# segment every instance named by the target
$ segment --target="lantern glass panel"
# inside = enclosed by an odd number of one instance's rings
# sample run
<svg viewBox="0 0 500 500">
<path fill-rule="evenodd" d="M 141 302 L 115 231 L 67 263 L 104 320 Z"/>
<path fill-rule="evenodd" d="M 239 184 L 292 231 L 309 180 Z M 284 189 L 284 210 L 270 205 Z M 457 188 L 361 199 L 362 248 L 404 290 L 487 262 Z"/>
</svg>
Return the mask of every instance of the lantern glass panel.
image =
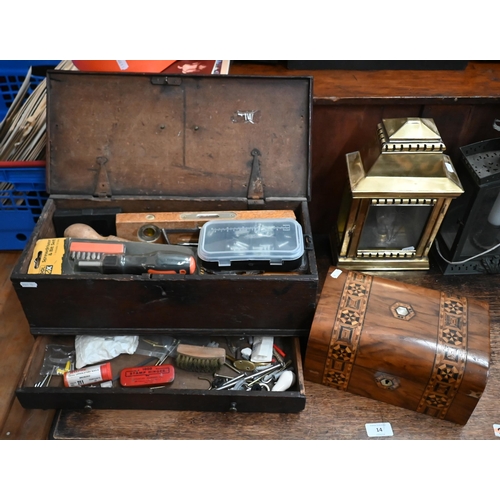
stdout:
<svg viewBox="0 0 500 500">
<path fill-rule="evenodd" d="M 407 205 L 400 204 L 396 205 L 370 205 L 365 223 L 361 235 L 358 247 L 359 250 L 384 249 L 390 249 L 399 250 L 412 247 L 416 249 L 420 241 L 433 207 L 430 205 Z"/>
</svg>

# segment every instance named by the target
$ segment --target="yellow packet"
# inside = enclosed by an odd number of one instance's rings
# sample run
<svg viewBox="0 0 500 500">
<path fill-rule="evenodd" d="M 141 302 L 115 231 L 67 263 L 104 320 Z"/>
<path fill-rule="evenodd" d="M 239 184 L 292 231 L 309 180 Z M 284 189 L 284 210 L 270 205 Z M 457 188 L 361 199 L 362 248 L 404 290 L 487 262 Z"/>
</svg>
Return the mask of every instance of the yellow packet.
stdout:
<svg viewBox="0 0 500 500">
<path fill-rule="evenodd" d="M 65 243 L 68 238 L 50 238 L 48 239 L 41 239 L 36 242 L 32 258 L 28 270 L 28 274 L 47 274 L 62 275 L 63 259 L 65 252 Z"/>
</svg>

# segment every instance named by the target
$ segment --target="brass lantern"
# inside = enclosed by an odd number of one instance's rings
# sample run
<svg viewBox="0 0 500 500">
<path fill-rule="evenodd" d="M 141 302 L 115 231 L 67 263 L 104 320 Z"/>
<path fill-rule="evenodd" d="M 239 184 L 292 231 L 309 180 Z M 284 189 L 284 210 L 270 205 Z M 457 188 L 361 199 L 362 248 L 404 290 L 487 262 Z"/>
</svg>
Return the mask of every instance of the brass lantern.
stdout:
<svg viewBox="0 0 500 500">
<path fill-rule="evenodd" d="M 429 118 L 396 118 L 382 120 L 373 141 L 363 149 L 346 155 L 349 183 L 342 203 L 335 233 L 339 267 L 357 270 L 420 270 L 429 268 L 429 251 L 452 200 L 464 192 L 450 157 L 444 154 L 445 146 L 433 120 Z"/>
</svg>

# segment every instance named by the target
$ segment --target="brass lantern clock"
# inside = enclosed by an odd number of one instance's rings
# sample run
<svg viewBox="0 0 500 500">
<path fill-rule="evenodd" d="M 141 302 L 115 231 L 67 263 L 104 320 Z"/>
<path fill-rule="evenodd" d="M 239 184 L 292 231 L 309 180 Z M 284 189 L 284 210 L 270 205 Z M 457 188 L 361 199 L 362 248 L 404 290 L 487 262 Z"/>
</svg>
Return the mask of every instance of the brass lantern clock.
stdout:
<svg viewBox="0 0 500 500">
<path fill-rule="evenodd" d="M 347 154 L 348 185 L 341 206 L 336 229 L 333 234 L 336 241 L 331 245 L 338 250 L 337 259 L 339 267 L 356 270 L 417 270 L 429 269 L 429 251 L 452 200 L 463 193 L 462 185 L 450 158 L 444 153 L 445 147 L 433 119 L 427 118 L 396 118 L 382 120 L 372 141 L 359 151 Z"/>
</svg>

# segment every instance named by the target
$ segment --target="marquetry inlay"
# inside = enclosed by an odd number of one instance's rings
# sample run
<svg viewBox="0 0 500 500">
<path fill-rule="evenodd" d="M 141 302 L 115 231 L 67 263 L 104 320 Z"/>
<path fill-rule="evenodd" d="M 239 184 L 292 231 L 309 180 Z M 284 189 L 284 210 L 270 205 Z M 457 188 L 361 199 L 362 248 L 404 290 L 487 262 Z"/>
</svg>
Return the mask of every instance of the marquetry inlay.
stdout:
<svg viewBox="0 0 500 500">
<path fill-rule="evenodd" d="M 343 390 L 347 389 L 361 334 L 373 277 L 355 272 L 349 272 L 345 282 L 341 300 L 333 326 L 325 369 L 323 373 L 323 384 Z"/>
<path fill-rule="evenodd" d="M 435 361 L 429 382 L 424 391 L 416 411 L 443 419 L 459 389 L 465 371 L 467 354 L 467 298 L 452 296 L 441 293 L 439 317 L 439 325 L 437 335 L 437 343 Z"/>
</svg>

